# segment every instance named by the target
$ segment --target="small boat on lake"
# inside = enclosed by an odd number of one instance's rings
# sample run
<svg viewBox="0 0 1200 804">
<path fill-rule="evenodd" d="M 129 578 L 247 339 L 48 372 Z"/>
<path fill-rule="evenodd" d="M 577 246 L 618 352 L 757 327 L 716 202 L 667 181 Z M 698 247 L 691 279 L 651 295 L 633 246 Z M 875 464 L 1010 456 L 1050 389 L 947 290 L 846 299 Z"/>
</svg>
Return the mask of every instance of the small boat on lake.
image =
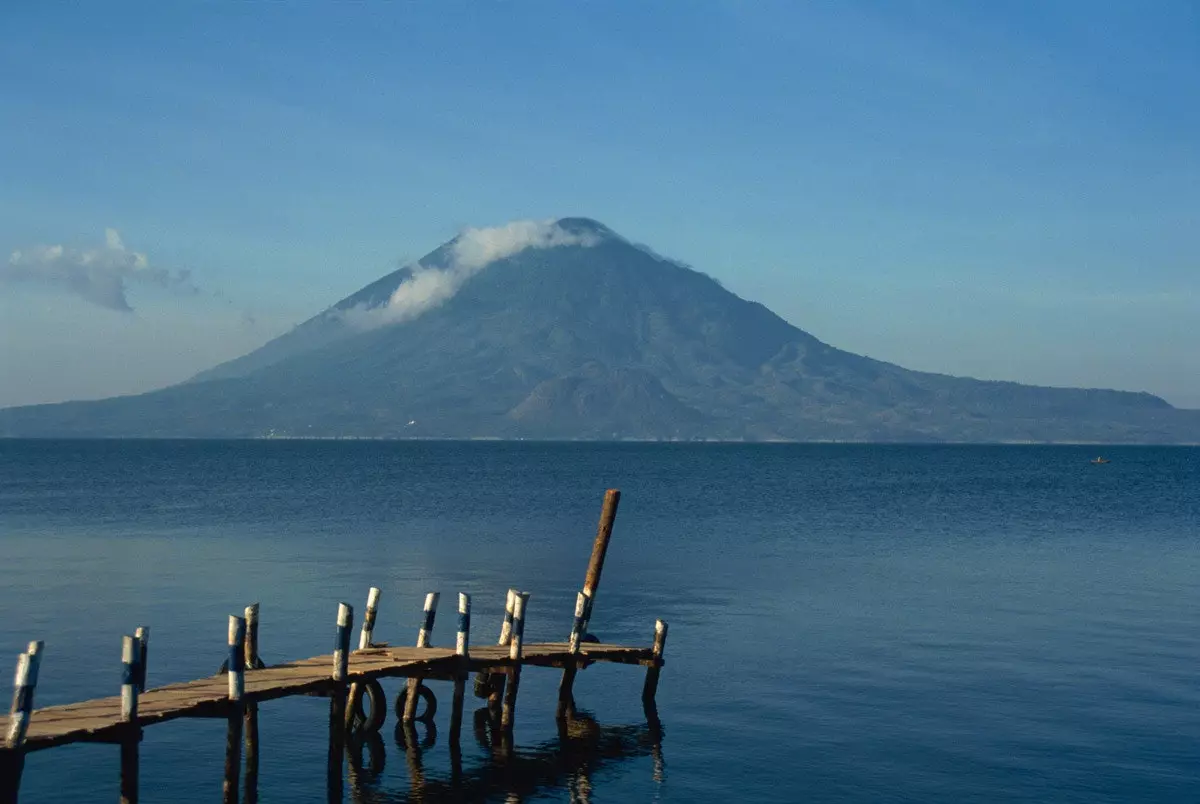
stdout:
<svg viewBox="0 0 1200 804">
<path fill-rule="evenodd" d="M 1096 464 L 1106 464 L 1110 462 L 1109 460 L 1102 457 L 1097 457 L 1090 462 Z"/>
</svg>

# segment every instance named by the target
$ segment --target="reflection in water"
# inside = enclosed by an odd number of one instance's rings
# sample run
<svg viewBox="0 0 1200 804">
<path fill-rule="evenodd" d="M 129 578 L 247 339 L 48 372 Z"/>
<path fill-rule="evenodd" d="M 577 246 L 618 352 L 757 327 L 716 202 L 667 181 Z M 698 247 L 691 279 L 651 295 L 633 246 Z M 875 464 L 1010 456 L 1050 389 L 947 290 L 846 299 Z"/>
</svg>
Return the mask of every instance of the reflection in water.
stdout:
<svg viewBox="0 0 1200 804">
<path fill-rule="evenodd" d="M 395 730 L 395 745 L 404 752 L 411 786 L 407 793 L 383 790 L 382 774 L 385 768 L 387 748 L 379 733 L 354 736 L 347 744 L 349 766 L 348 781 L 351 800 L 357 804 L 377 804 L 399 802 L 436 802 L 488 800 L 520 801 L 547 790 L 566 789 L 570 801 L 584 804 L 592 800 L 594 774 L 606 765 L 634 758 L 651 757 L 653 761 L 653 780 L 660 785 L 665 779 L 665 765 L 662 755 L 663 728 L 653 710 L 649 710 L 647 724 L 603 727 L 584 711 L 559 721 L 558 737 L 529 747 L 515 747 L 485 707 L 474 712 L 474 735 L 484 752 L 481 764 L 463 771 L 461 748 L 450 745 L 450 769 L 428 772 L 422 761 L 422 753 L 436 744 L 437 732 L 433 724 L 401 723 Z"/>
</svg>

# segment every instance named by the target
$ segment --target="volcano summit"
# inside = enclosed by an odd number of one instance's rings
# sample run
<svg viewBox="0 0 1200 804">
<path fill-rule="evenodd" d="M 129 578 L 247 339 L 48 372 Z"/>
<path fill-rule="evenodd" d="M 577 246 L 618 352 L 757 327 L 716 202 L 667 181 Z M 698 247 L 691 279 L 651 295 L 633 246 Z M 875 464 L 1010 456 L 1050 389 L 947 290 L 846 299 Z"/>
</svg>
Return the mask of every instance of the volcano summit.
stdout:
<svg viewBox="0 0 1200 804">
<path fill-rule="evenodd" d="M 260 348 L 175 386 L 130 397 L 0 410 L 0 435 L 23 437 L 304 437 L 903 441 L 1176 443 L 1200 441 L 1200 411 L 1183 411 L 1148 393 L 1038 387 L 917 372 L 836 349 L 783 320 L 760 304 L 741 299 L 707 276 L 632 243 L 592 219 L 568 218 L 466 231 L 418 261 L 372 283 Z"/>
</svg>

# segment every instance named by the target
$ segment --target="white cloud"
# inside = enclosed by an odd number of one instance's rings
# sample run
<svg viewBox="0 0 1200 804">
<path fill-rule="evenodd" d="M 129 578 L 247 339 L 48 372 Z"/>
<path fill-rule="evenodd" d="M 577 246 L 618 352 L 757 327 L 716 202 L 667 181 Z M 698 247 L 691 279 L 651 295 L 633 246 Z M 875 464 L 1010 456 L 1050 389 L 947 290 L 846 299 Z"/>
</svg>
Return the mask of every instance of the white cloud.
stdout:
<svg viewBox="0 0 1200 804">
<path fill-rule="evenodd" d="M 411 267 L 411 275 L 394 290 L 386 304 L 372 308 L 356 307 L 341 314 L 348 323 L 364 330 L 414 318 L 451 298 L 469 278 L 491 264 L 531 248 L 543 249 L 561 246 L 592 247 L 601 240 L 594 232 L 573 233 L 561 227 L 554 220 L 538 221 L 514 221 L 499 227 L 465 229 L 451 244 L 446 264 L 428 266 L 417 263 Z"/>
<path fill-rule="evenodd" d="M 114 228 L 105 230 L 105 243 L 102 247 L 80 250 L 61 245 L 39 246 L 11 252 L 7 263 L 0 264 L 0 282 L 31 282 L 62 288 L 100 306 L 117 311 L 131 311 L 127 296 L 128 284 L 139 283 L 194 291 L 187 271 L 172 272 L 150 264 L 146 255 L 126 248 L 119 233 Z"/>
</svg>

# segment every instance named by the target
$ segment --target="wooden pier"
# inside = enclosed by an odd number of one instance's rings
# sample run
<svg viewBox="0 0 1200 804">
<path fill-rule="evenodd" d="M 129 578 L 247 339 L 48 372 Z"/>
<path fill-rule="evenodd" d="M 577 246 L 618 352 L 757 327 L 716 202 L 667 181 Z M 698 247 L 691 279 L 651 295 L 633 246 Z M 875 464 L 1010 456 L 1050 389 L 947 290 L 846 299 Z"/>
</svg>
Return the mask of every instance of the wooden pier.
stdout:
<svg viewBox="0 0 1200 804">
<path fill-rule="evenodd" d="M 106 742 L 120 745 L 121 802 L 138 801 L 138 747 L 144 727 L 179 718 L 226 718 L 228 723 L 223 801 L 238 802 L 243 742 L 245 746 L 245 799 L 256 800 L 258 715 L 260 703 L 288 696 L 311 695 L 330 698 L 328 800 L 341 801 L 345 742 L 378 734 L 389 709 L 379 678 L 409 678 L 394 706 L 401 728 L 410 729 L 414 720 L 431 720 L 436 702 L 424 680 L 453 681 L 450 741 L 455 756 L 461 732 L 466 682 L 475 673 L 474 695 L 487 699 L 487 714 L 500 746 L 510 751 L 520 677 L 524 665 L 561 669 L 557 715 L 561 725 L 575 717 L 573 685 L 577 672 L 595 662 L 646 666 L 643 702 L 649 722 L 657 724 L 655 698 L 667 632 L 666 623 L 656 621 L 652 646 L 634 647 L 599 643 L 587 631 L 619 501 L 619 490 L 607 491 L 583 589 L 578 596 L 570 635 L 565 642 L 526 644 L 522 641 L 529 593 L 510 588 L 497 645 L 470 646 L 470 595 L 458 595 L 458 633 L 453 649 L 428 646 L 440 595 L 429 593 L 415 648 L 373 643 L 381 590 L 370 589 L 357 650 L 349 648 L 354 608 L 342 602 L 337 609 L 334 653 L 265 667 L 258 655 L 258 602 L 246 608 L 244 616 L 230 616 L 227 660 L 215 676 L 148 689 L 146 685 L 150 632 L 145 626 L 123 639 L 120 695 L 34 710 L 33 701 L 45 644 L 34 641 L 18 659 L 8 733 L 0 754 L 0 804 L 17 801 L 26 753 L 78 742 Z"/>
</svg>

